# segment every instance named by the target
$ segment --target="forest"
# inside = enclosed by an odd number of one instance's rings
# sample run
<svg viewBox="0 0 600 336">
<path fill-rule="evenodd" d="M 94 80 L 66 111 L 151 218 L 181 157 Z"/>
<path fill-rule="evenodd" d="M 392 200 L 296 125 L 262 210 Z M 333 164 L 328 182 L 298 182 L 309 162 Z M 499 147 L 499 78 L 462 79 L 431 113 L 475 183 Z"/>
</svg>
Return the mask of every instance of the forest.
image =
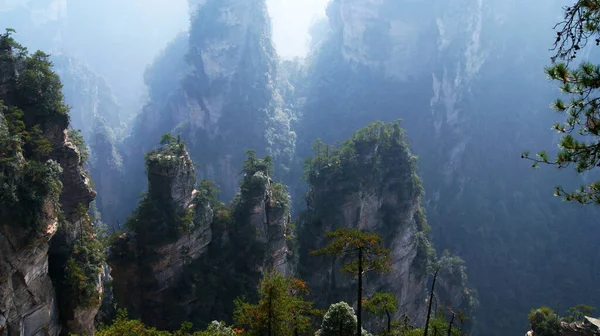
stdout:
<svg viewBox="0 0 600 336">
<path fill-rule="evenodd" d="M 394 0 L 316 0 L 294 5 L 275 0 L 217 0 L 131 1 L 25 0 L 0 3 L 0 100 L 0 335 L 189 335 L 208 336 L 483 335 L 574 336 L 600 335 L 600 312 L 598 220 L 600 200 L 600 66 L 597 62 L 600 42 L 600 0 L 460 0 L 453 2 Z"/>
</svg>

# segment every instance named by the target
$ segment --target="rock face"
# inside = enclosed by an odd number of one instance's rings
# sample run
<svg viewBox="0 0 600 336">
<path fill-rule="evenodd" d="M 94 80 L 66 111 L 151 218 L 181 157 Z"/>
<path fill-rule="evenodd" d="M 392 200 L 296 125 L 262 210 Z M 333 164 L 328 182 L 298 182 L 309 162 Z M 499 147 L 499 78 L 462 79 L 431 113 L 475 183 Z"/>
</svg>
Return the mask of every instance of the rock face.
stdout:
<svg viewBox="0 0 600 336">
<path fill-rule="evenodd" d="M 28 231 L 8 227 L 7 223 L 0 222 L 0 263 L 0 335 L 14 334 L 35 335 L 40 332 L 46 331 L 51 335 L 57 335 L 61 329 L 57 300 L 51 278 L 48 274 L 48 241 L 55 235 L 58 225 L 56 215 L 57 211 L 52 204 L 48 204 L 44 210 L 45 225 L 33 244 L 28 243 Z"/>
<path fill-rule="evenodd" d="M 248 213 L 240 216 L 247 216 L 250 227 L 254 228 L 257 232 L 256 239 L 260 244 L 264 244 L 267 248 L 262 265 L 258 268 L 262 271 L 275 270 L 284 275 L 291 275 L 291 269 L 292 265 L 288 262 L 288 255 L 289 249 L 286 237 L 290 229 L 291 217 L 289 212 L 287 194 L 283 194 L 284 199 L 277 199 L 283 195 L 277 195 L 277 190 L 275 189 L 281 186 L 276 184 L 262 172 L 259 171 L 249 178 L 259 185 L 254 192 L 252 197 L 248 200 Z"/>
<path fill-rule="evenodd" d="M 290 273 L 286 235 L 290 228 L 289 197 L 284 187 L 271 181 L 260 160 L 253 158 L 248 164 L 241 191 L 229 207 L 218 202 L 209 181 L 202 181 L 196 190 L 195 169 L 182 142 L 172 140 L 159 149 L 151 151 L 146 157 L 149 189 L 126 226 L 131 231 L 123 235 L 111 248 L 110 259 L 114 296 L 120 307 L 126 307 L 131 314 L 158 328 L 176 328 L 184 321 L 190 321 L 199 327 L 215 319 L 229 319 L 233 311 L 233 300 L 241 294 L 252 298 L 261 275 L 274 269 L 285 274 Z"/>
<path fill-rule="evenodd" d="M 104 214 L 104 220 L 114 226 L 120 217 L 119 216 L 123 211 L 118 203 L 118 197 L 113 196 L 122 194 L 121 186 L 122 182 L 121 157 L 115 145 L 116 139 L 122 132 L 124 128 L 123 118 L 120 114 L 121 108 L 105 80 L 75 58 L 64 54 L 52 54 L 52 60 L 57 73 L 61 78 L 66 103 L 70 106 L 70 115 L 71 127 L 80 130 L 80 134 L 88 145 L 89 158 L 87 163 L 98 194 L 96 204 L 100 212 Z"/>
<path fill-rule="evenodd" d="M 370 275 L 365 277 L 364 290 L 367 297 L 379 291 L 394 292 L 402 304 L 397 315 L 407 314 L 419 326 L 425 321 L 428 272 L 430 266 L 436 259 L 435 252 L 428 241 L 427 234 L 428 226 L 420 203 L 422 192 L 420 181 L 416 175 L 416 163 L 405 142 L 402 131 L 397 123 L 387 124 L 375 123 L 357 132 L 338 149 L 328 145 L 317 145 L 317 152 L 308 171 L 310 190 L 307 200 L 308 208 L 301 228 L 300 239 L 303 249 L 312 250 L 322 248 L 328 243 L 323 237 L 324 233 L 339 228 L 357 228 L 365 231 L 378 233 L 384 240 L 384 246 L 391 250 L 392 259 L 391 272 L 381 275 Z M 321 305 L 337 301 L 355 302 L 356 279 L 340 272 L 341 261 L 328 257 L 316 257 L 301 253 L 300 264 L 301 276 L 307 279 L 317 303 Z M 466 310 L 470 309 L 469 296 L 464 269 L 456 269 L 459 281 L 449 276 L 441 287 L 446 291 L 438 291 L 438 302 L 454 307 L 460 307 Z M 439 260 L 446 267 L 451 265 L 443 260 Z"/>
<path fill-rule="evenodd" d="M 0 35 L 0 51 L 2 58 L 0 78 L 0 106 L 0 145 L 2 149 L 0 167 L 0 183 L 3 187 L 0 207 L 0 334 L 36 335 L 41 334 L 54 335 L 72 333 L 93 333 L 93 320 L 100 305 L 89 304 L 84 307 L 76 304 L 64 266 L 82 229 L 88 225 L 84 218 L 89 204 L 95 198 L 95 193 L 90 187 L 87 175 L 82 166 L 80 152 L 67 135 L 68 117 L 67 109 L 63 104 L 58 76 L 52 72 L 46 55 L 36 54 L 30 56 L 21 54 L 10 35 Z M 44 77 L 43 83 L 28 83 L 26 75 Z M 103 292 L 98 280 L 90 295 L 99 297 Z M 100 272 L 94 272 L 94 265 L 88 265 L 93 279 L 100 276 Z M 40 85 L 39 89 L 31 89 L 36 85 Z M 24 137 L 28 133 L 32 133 L 32 137 Z M 56 274 L 52 269 L 61 269 Z"/>
</svg>

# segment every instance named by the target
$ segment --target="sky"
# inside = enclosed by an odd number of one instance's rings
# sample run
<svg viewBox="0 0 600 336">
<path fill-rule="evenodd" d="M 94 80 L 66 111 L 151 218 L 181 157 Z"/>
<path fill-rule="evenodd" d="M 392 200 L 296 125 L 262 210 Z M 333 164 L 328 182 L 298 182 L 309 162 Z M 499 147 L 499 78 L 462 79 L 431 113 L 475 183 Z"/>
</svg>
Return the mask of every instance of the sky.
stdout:
<svg viewBox="0 0 600 336">
<path fill-rule="evenodd" d="M 273 40 L 278 53 L 281 57 L 288 58 L 305 55 L 307 51 L 307 45 L 309 37 L 308 30 L 314 19 L 325 16 L 325 10 L 328 0 L 266 0 L 272 20 L 273 34 Z"/>
</svg>

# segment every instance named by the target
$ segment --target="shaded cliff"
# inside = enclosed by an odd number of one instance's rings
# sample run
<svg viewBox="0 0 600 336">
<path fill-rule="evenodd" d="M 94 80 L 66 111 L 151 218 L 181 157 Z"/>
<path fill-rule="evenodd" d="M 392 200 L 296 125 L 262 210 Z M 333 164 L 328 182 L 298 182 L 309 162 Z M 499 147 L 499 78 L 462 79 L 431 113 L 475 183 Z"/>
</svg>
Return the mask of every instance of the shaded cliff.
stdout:
<svg viewBox="0 0 600 336">
<path fill-rule="evenodd" d="M 100 284 L 101 266 L 103 261 L 102 246 L 94 236 L 92 224 L 87 215 L 88 206 L 95 196 L 82 165 L 81 153 L 86 148 L 80 138 L 73 138 L 68 135 L 69 114 L 61 92 L 62 86 L 58 77 L 52 70 L 47 55 L 39 51 L 29 56 L 7 31 L 0 39 L 0 139 L 2 151 L 0 159 L 0 238 L 2 251 L 0 261 L 0 333 L 32 335 L 39 332 L 55 335 L 59 333 L 93 333 L 93 321 L 99 307 L 102 288 Z"/>
<path fill-rule="evenodd" d="M 364 284 L 367 297 L 379 291 L 396 293 L 400 306 L 397 315 L 407 314 L 416 325 L 424 324 L 427 311 L 427 281 L 433 263 L 437 262 L 436 253 L 428 239 L 429 229 L 421 203 L 423 192 L 420 179 L 416 175 L 416 159 L 410 152 L 404 138 L 404 133 L 398 122 L 386 124 L 377 122 L 358 131 L 348 140 L 338 145 L 327 145 L 319 141 L 314 145 L 315 156 L 307 161 L 306 177 L 311 188 L 306 199 L 308 210 L 303 213 L 299 236 L 301 247 L 299 274 L 307 280 L 317 303 L 322 306 L 328 303 L 341 301 L 354 302 L 356 280 L 340 272 L 342 261 L 327 257 L 311 257 L 308 251 L 322 248 L 326 243 L 323 233 L 340 228 L 358 228 L 365 231 L 374 232 L 383 237 L 385 247 L 391 250 L 392 262 L 389 274 L 369 276 Z M 469 313 L 473 303 L 472 293 L 467 289 L 465 269 L 460 260 L 445 253 L 440 261 L 443 266 L 437 295 L 438 305 L 455 307 Z"/>
<path fill-rule="evenodd" d="M 112 267 L 113 289 L 116 301 L 133 315 L 141 318 L 145 323 L 162 328 L 176 329 L 185 321 L 192 321 L 196 327 L 202 327 L 215 319 L 231 319 L 234 299 L 241 295 L 252 296 L 264 270 L 276 269 L 283 273 L 289 273 L 287 237 L 291 228 L 287 193 L 282 185 L 273 182 L 270 178 L 270 159 L 258 159 L 250 152 L 245 164 L 241 190 L 229 207 L 217 200 L 213 183 L 203 179 L 197 186 L 195 168 L 182 141 L 165 135 L 161 148 L 150 151 L 146 156 L 149 191 L 143 195 L 136 210 L 126 223 L 127 231 L 112 244 L 109 261 Z"/>
</svg>

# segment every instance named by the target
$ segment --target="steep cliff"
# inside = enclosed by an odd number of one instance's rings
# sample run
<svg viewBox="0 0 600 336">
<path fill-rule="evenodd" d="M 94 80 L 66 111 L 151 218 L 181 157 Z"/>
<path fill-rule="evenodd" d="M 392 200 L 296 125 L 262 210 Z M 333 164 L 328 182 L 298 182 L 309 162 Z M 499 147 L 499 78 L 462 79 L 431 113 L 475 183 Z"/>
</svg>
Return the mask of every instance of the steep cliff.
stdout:
<svg viewBox="0 0 600 336">
<path fill-rule="evenodd" d="M 308 161 L 307 179 L 310 185 L 307 201 L 308 210 L 304 213 L 299 238 L 302 249 L 300 256 L 300 273 L 309 283 L 316 301 L 321 305 L 342 300 L 349 302 L 355 301 L 352 288 L 356 286 L 356 280 L 340 272 L 341 261 L 331 258 L 310 256 L 308 252 L 322 247 L 327 243 L 323 237 L 324 232 L 342 228 L 358 228 L 365 231 L 375 232 L 384 238 L 384 244 L 392 253 L 391 271 L 383 275 L 369 276 L 364 284 L 367 297 L 379 291 L 395 292 L 400 303 L 398 315 L 407 314 L 418 325 L 424 324 L 427 310 L 426 291 L 429 271 L 436 260 L 436 253 L 428 239 L 429 228 L 421 204 L 422 189 L 420 181 L 416 174 L 416 159 L 410 152 L 404 138 L 404 132 L 397 123 L 374 123 L 354 133 L 353 137 L 338 146 L 326 145 L 320 142 L 315 143 L 315 157 Z M 450 261 L 454 258 L 445 254 L 440 262 L 444 267 L 441 273 L 437 296 L 439 304 L 470 311 L 472 302 L 470 291 L 466 287 L 465 267 Z"/>
<path fill-rule="evenodd" d="M 156 61 L 145 75 L 151 98 L 134 123 L 133 135 L 125 142 L 127 170 L 135 171 L 143 166 L 138 158 L 149 149 L 150 139 L 157 133 L 173 132 L 179 134 L 188 144 L 190 155 L 199 165 L 198 176 L 216 181 L 224 200 L 231 200 L 239 188 L 237 168 L 244 162 L 244 150 L 255 149 L 259 155 L 272 155 L 278 172 L 285 173 L 292 159 L 295 135 L 290 128 L 290 114 L 282 108 L 283 102 L 276 89 L 277 58 L 271 42 L 271 28 L 264 0 L 223 1 L 207 0 L 194 5 L 189 34 L 178 37 Z M 134 178 L 132 190 L 139 192 L 145 181 Z"/>
<path fill-rule="evenodd" d="M 234 299 L 241 295 L 252 296 L 263 270 L 275 269 L 283 273 L 289 273 L 287 238 L 290 228 L 288 197 L 284 187 L 270 180 L 270 159 L 260 160 L 250 154 L 244 168 L 245 174 L 240 192 L 229 207 L 218 201 L 212 183 L 204 180 L 196 187 L 196 172 L 182 141 L 165 136 L 161 147 L 146 154 L 149 189 L 126 224 L 128 231 L 113 243 L 109 260 L 112 267 L 113 289 L 117 303 L 147 323 L 162 328 L 178 328 L 183 321 L 191 321 L 199 328 L 215 319 L 228 319 L 232 317 Z"/>
<path fill-rule="evenodd" d="M 550 28 L 562 5 L 556 1 L 519 3 L 512 1 L 489 1 L 469 0 L 449 3 L 384 0 L 337 0 L 331 2 L 327 11 L 330 29 L 315 34 L 315 48 L 308 59 L 306 79 L 301 80 L 304 99 L 299 109 L 297 158 L 308 157 L 313 139 L 320 138 L 329 143 L 347 138 L 356 129 L 375 120 L 389 121 L 401 118 L 420 161 L 419 168 L 426 194 L 423 201 L 437 246 L 461 255 L 469 265 L 471 282 L 478 289 L 481 304 L 476 317 L 482 333 L 489 335 L 521 332 L 511 321 L 522 320 L 531 307 L 558 301 L 572 305 L 589 299 L 565 279 L 550 283 L 543 280 L 555 276 L 558 268 L 568 268 L 572 274 L 588 274 L 589 255 L 597 255 L 599 247 L 590 240 L 582 244 L 570 235 L 564 223 L 578 222 L 577 230 L 597 232 L 593 224 L 597 211 L 560 203 L 552 194 L 554 184 L 577 185 L 584 183 L 582 178 L 568 176 L 549 170 L 534 172 L 520 158 L 521 151 L 555 141 L 547 130 L 555 121 L 547 105 L 556 98 L 543 75 L 543 66 L 549 62 L 549 55 L 543 54 L 554 40 Z M 301 164 L 293 167 L 292 188 L 294 198 L 300 198 L 304 189 L 298 181 L 302 173 Z M 596 273 L 588 286 L 598 280 Z"/>
<path fill-rule="evenodd" d="M 70 107 L 71 125 L 89 146 L 83 161 L 91 175 L 95 189 L 98 193 L 96 200 L 97 208 L 104 216 L 104 220 L 114 228 L 118 226 L 119 215 L 123 210 L 115 196 L 122 193 L 122 161 L 121 156 L 116 146 L 117 140 L 124 131 L 125 127 L 124 119 L 121 115 L 121 108 L 105 80 L 93 71 L 90 67 L 73 57 L 63 54 L 54 54 L 51 59 L 55 70 L 60 77 L 63 84 L 63 93 L 65 97 L 65 103 Z"/>
<path fill-rule="evenodd" d="M 0 238 L 1 243 L 0 274 L 0 333 L 32 335 L 41 332 L 55 335 L 60 332 L 93 333 L 93 320 L 99 307 L 102 290 L 99 279 L 101 274 L 102 248 L 94 236 L 92 225 L 86 213 L 95 193 L 90 187 L 87 175 L 82 166 L 79 144 L 83 143 L 68 136 L 69 114 L 62 97 L 60 80 L 52 70 L 47 55 L 39 51 L 30 55 L 7 33 L 0 37 L 0 139 L 2 151 L 0 159 Z"/>
</svg>

